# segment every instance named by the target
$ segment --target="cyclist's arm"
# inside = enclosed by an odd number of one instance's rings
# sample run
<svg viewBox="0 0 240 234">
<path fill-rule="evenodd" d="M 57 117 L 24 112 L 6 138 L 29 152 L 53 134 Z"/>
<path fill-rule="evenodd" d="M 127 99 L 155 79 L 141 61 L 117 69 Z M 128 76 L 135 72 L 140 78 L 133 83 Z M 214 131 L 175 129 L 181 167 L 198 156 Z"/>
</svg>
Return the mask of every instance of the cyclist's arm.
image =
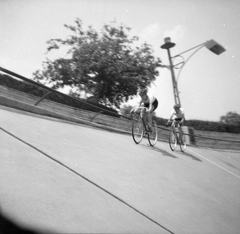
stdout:
<svg viewBox="0 0 240 234">
<path fill-rule="evenodd" d="M 152 97 L 150 97 L 149 100 L 149 106 L 148 111 L 149 113 L 152 109 L 153 105 L 152 105 L 156 98 Z"/>
<path fill-rule="evenodd" d="M 170 122 L 175 114 L 173 110 L 171 113 L 171 115 L 168 121 L 169 122 Z"/>
<path fill-rule="evenodd" d="M 180 122 L 178 123 L 181 124 L 183 123 L 185 119 L 185 115 L 184 110 L 182 110 L 182 114 L 183 116 Z"/>
<path fill-rule="evenodd" d="M 150 100 L 148 110 L 147 110 L 149 113 L 152 109 L 152 102 L 153 104 L 152 100 Z"/>
<path fill-rule="evenodd" d="M 139 103 L 139 105 L 135 107 L 134 106 L 130 112 L 131 113 L 143 111 L 139 108 L 142 107 L 144 107 L 144 102 L 141 100 Z"/>
<path fill-rule="evenodd" d="M 182 124 L 184 122 L 185 118 L 184 116 L 179 123 L 180 124 Z"/>
</svg>

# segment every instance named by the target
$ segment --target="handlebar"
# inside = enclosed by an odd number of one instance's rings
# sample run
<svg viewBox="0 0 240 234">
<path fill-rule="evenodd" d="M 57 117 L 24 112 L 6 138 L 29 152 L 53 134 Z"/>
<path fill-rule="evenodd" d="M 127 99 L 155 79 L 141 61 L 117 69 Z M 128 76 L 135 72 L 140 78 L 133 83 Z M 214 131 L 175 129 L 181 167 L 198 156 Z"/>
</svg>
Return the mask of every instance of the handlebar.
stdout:
<svg viewBox="0 0 240 234">
<path fill-rule="evenodd" d="M 145 111 L 149 108 L 143 107 L 136 107 L 132 108 L 132 110 L 130 112 L 132 116 L 133 119 L 135 117 L 133 116 L 140 115 L 142 118 L 142 114 L 145 109 Z"/>
<path fill-rule="evenodd" d="M 169 121 L 164 125 L 167 127 L 171 126 L 173 121 Z"/>
<path fill-rule="evenodd" d="M 181 121 L 176 120 L 172 120 L 170 121 L 166 121 L 168 122 L 164 125 L 167 127 L 172 126 L 173 122 L 175 122 L 174 126 L 176 126 L 176 124 L 177 124 Z"/>
<path fill-rule="evenodd" d="M 145 110 L 143 109 L 147 110 L 149 108 L 145 107 L 136 107 L 132 108 L 133 109 L 129 112 L 132 113 L 137 112 L 139 110 Z"/>
</svg>

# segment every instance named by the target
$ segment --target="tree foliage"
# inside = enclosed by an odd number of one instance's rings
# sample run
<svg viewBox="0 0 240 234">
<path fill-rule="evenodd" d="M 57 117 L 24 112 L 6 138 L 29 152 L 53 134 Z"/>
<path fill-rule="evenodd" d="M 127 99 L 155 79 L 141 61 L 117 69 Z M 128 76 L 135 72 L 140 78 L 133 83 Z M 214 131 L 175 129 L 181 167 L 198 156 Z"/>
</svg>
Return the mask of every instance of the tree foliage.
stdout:
<svg viewBox="0 0 240 234">
<path fill-rule="evenodd" d="M 240 115 L 236 112 L 228 112 L 225 116 L 221 116 L 220 121 L 221 122 L 226 124 L 239 125 L 240 125 Z"/>
<path fill-rule="evenodd" d="M 116 26 L 114 21 L 110 25 L 105 24 L 100 33 L 96 31 L 90 26 L 84 31 L 81 19 L 75 19 L 75 26 L 63 25 L 73 33 L 66 39 L 52 39 L 48 41 L 48 51 L 60 49 L 64 46 L 68 46 L 68 58 L 59 58 L 53 61 L 47 59 L 43 64 L 43 71 L 38 70 L 34 74 L 34 80 L 48 84 L 53 88 L 57 89 L 67 86 L 72 88 L 70 95 L 79 96 L 83 90 L 88 97 L 93 96 L 97 102 L 107 105 L 119 105 L 124 100 L 128 100 L 131 96 L 136 94 L 139 87 L 145 87 L 151 84 L 159 73 L 157 68 L 161 66 L 161 59 L 153 57 L 153 51 L 150 45 L 145 43 L 138 47 L 134 44 L 140 39 L 136 36 L 130 37 L 129 33 L 131 29 L 125 26 Z"/>
<path fill-rule="evenodd" d="M 120 108 L 120 111 L 121 115 L 126 116 L 124 117 L 129 117 L 130 118 L 131 117 L 131 113 L 130 113 L 133 108 L 133 106 L 125 104 Z"/>
</svg>

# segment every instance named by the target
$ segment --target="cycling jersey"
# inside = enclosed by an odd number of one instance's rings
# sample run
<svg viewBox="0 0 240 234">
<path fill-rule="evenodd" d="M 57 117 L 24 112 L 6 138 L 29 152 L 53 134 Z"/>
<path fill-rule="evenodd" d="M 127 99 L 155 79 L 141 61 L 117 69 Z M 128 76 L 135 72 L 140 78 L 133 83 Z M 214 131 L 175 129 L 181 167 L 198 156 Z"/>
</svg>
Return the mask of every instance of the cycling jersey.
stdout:
<svg viewBox="0 0 240 234">
<path fill-rule="evenodd" d="M 184 109 L 183 108 L 179 108 L 179 110 L 177 113 L 174 108 L 171 113 L 171 118 L 172 118 L 176 120 L 180 120 L 184 118 Z"/>
<path fill-rule="evenodd" d="M 152 109 L 151 111 L 153 112 L 158 106 L 158 101 L 154 96 L 150 97 L 148 95 L 146 99 L 144 99 L 142 98 L 140 103 L 143 103 L 144 105 L 144 107 L 149 108 L 151 102 L 153 108 Z"/>
</svg>

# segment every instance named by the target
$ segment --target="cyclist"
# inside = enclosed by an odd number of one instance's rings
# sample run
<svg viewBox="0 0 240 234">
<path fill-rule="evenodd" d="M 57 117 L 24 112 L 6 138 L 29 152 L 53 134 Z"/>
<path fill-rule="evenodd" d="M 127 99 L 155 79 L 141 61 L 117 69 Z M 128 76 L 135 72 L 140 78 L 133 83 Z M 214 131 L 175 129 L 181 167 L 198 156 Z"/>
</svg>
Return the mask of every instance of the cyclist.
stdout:
<svg viewBox="0 0 240 234">
<path fill-rule="evenodd" d="M 173 107 L 173 109 L 171 113 L 171 115 L 167 123 L 168 125 L 169 123 L 173 118 L 172 126 L 175 132 L 175 127 L 177 127 L 179 131 L 179 137 L 182 141 L 182 129 L 181 127 L 185 119 L 185 115 L 184 110 L 179 104 L 175 104 Z"/>
<path fill-rule="evenodd" d="M 139 91 L 139 96 L 140 94 L 141 100 L 139 106 L 139 107 L 143 106 L 147 108 L 147 110 L 143 112 L 144 116 L 144 120 L 147 124 L 145 125 L 149 126 L 149 130 L 153 129 L 152 128 L 152 118 L 153 112 L 157 109 L 158 105 L 158 99 L 153 96 L 148 95 L 147 90 L 148 92 L 147 88 L 144 88 Z"/>
</svg>

